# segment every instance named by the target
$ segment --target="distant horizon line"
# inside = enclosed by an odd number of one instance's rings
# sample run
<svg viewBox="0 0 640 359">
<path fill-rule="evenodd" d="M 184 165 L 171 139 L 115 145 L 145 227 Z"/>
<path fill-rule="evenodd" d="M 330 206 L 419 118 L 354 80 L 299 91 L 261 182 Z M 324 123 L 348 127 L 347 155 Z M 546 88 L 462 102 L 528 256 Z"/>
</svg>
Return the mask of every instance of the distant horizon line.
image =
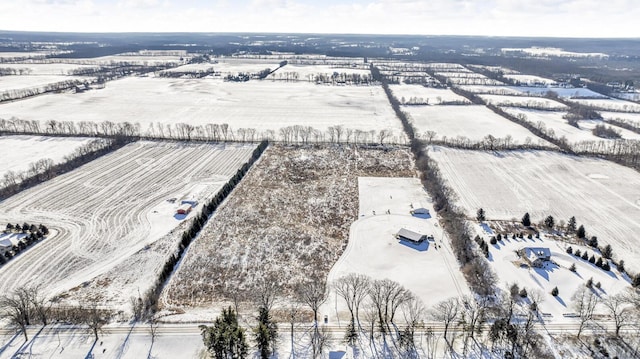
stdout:
<svg viewBox="0 0 640 359">
<path fill-rule="evenodd" d="M 539 36 L 531 35 L 527 36 L 491 35 L 451 34 L 404 34 L 362 33 L 296 32 L 242 31 L 231 31 L 227 32 L 219 31 L 187 31 L 183 32 L 169 31 L 88 31 L 84 32 L 76 31 L 54 31 L 32 30 L 12 30 L 0 29 L 0 34 L 9 34 L 14 33 L 18 34 L 59 35 L 142 35 L 301 35 L 324 36 L 359 36 L 364 37 L 368 36 L 387 37 L 422 37 L 427 38 L 434 37 L 485 38 L 531 39 L 565 39 L 588 40 L 636 40 L 640 41 L 640 37 L 635 36 L 629 37 L 587 37 L 565 36 Z"/>
</svg>

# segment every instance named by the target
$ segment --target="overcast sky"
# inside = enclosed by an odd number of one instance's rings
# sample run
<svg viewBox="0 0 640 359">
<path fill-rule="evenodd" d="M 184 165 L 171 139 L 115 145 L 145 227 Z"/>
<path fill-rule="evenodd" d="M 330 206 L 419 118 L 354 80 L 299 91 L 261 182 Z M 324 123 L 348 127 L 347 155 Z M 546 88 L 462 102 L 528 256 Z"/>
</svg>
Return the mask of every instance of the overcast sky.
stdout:
<svg viewBox="0 0 640 359">
<path fill-rule="evenodd" d="M 258 32 L 405 34 L 582 37 L 640 37 L 640 4 L 635 0 L 371 0 L 129 0 L 0 0 L 0 30 L 95 32 Z"/>
</svg>

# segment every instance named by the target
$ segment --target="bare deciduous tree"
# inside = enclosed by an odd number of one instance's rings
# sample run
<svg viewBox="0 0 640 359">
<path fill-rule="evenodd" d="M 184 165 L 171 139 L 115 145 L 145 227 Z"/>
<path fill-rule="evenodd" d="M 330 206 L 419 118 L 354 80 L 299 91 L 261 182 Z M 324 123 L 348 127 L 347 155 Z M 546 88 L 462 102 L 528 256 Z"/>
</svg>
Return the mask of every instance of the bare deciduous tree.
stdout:
<svg viewBox="0 0 640 359">
<path fill-rule="evenodd" d="M 573 302 L 572 306 L 578 316 L 579 320 L 579 324 L 578 328 L 577 337 L 579 339 L 582 332 L 587 323 L 593 319 L 593 313 L 595 308 L 599 301 L 599 298 L 595 295 L 591 289 L 582 286 L 572 295 Z"/>
<path fill-rule="evenodd" d="M 357 320 L 359 326 L 360 325 L 359 316 L 359 310 L 360 306 L 367 296 L 371 280 L 366 275 L 352 273 L 340 278 L 334 282 L 334 288 L 339 296 L 344 299 L 351 316 L 351 321 L 354 326 Z"/>
<path fill-rule="evenodd" d="M 456 324 L 459 318 L 460 312 L 460 303 L 457 298 L 453 297 L 438 303 L 430 312 L 430 316 L 435 320 L 444 324 L 444 329 L 443 336 L 448 347 L 451 351 L 455 340 L 455 336 L 451 338 L 448 337 L 448 333 L 452 326 Z"/>
</svg>

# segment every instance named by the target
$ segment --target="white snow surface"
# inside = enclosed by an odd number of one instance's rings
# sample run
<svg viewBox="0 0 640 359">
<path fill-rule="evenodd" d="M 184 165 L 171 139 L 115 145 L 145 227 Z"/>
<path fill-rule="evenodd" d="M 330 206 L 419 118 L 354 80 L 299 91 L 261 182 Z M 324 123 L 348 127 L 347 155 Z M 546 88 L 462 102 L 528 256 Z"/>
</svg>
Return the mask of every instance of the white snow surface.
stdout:
<svg viewBox="0 0 640 359">
<path fill-rule="evenodd" d="M 395 116 L 381 86 L 335 86 L 317 85 L 305 82 L 291 83 L 267 81 L 250 81 L 245 83 L 227 82 L 217 79 L 181 79 L 143 78 L 137 77 L 108 82 L 105 89 L 95 90 L 77 94 L 55 94 L 39 96 L 28 100 L 4 104 L 0 108 L 0 118 L 16 117 L 27 120 L 38 120 L 42 122 L 53 119 L 60 121 L 102 121 L 140 123 L 143 132 L 153 123 L 188 123 L 194 125 L 202 125 L 212 123 L 228 123 L 232 129 L 245 128 L 256 128 L 259 132 L 269 130 L 277 131 L 281 128 L 295 125 L 310 126 L 323 132 L 330 126 L 342 125 L 346 128 L 359 129 L 367 131 L 389 129 L 399 136 L 402 132 L 401 124 Z"/>
<path fill-rule="evenodd" d="M 95 68 L 97 66 L 61 63 L 0 63 L 0 68 L 14 69 L 19 72 L 22 71 L 26 75 L 31 75 L 35 76 L 40 75 L 69 75 L 72 70 Z"/>
<path fill-rule="evenodd" d="M 421 102 L 427 102 L 431 105 L 436 105 L 442 102 L 458 101 L 468 103 L 470 104 L 470 101 L 463 97 L 456 94 L 449 89 L 443 89 L 421 86 L 423 85 L 409 84 L 405 84 L 395 85 L 393 84 L 389 86 L 393 93 L 396 99 L 400 100 L 404 97 L 406 102 L 410 102 L 411 98 L 415 98 Z"/>
<path fill-rule="evenodd" d="M 573 99 L 570 101 L 594 107 L 598 109 L 608 110 L 612 111 L 619 110 L 640 113 L 640 104 L 635 103 L 619 99 L 607 98 L 603 99 Z"/>
<path fill-rule="evenodd" d="M 504 107 L 503 110 L 516 116 L 521 114 L 525 115 L 528 121 L 534 124 L 542 121 L 547 129 L 553 129 L 554 136 L 558 138 L 565 136 L 571 142 L 602 140 L 605 141 L 613 141 L 599 137 L 592 134 L 592 130 L 596 125 L 601 124 L 613 128 L 621 134 L 623 139 L 629 139 L 636 140 L 640 139 L 640 135 L 631 131 L 601 122 L 597 120 L 584 120 L 578 121 L 579 128 L 570 125 L 563 117 L 566 113 L 565 112 L 551 111 L 509 107 Z"/>
<path fill-rule="evenodd" d="M 489 219 L 509 219 L 521 218 L 525 212 L 529 212 L 534 223 L 550 215 L 558 220 L 567 220 L 572 216 L 576 217 L 578 224 L 583 224 L 589 236 L 596 235 L 601 245 L 612 244 L 615 258 L 624 259 L 628 268 L 635 272 L 640 270 L 640 252 L 635 239 L 640 230 L 640 174 L 632 169 L 604 160 L 571 156 L 553 152 L 535 151 L 489 152 L 456 150 L 432 145 L 429 156 L 436 160 L 444 178 L 458 196 L 456 203 L 470 216 L 474 216 L 478 208 L 484 208 Z"/>
<path fill-rule="evenodd" d="M 524 107 L 531 106 L 548 109 L 561 110 L 565 110 L 569 108 L 566 105 L 557 101 L 541 97 L 519 96 L 491 95 L 489 94 L 481 94 L 480 97 L 487 103 L 499 106 L 515 106 Z"/>
<path fill-rule="evenodd" d="M 525 287 L 528 293 L 536 291 L 542 296 L 542 300 L 539 304 L 539 311 L 543 313 L 545 322 L 568 321 L 572 320 L 564 314 L 574 314 L 572 295 L 580 288 L 584 287 L 588 279 L 592 278 L 594 286 L 598 281 L 601 285 L 601 289 L 593 288 L 597 295 L 602 296 L 614 295 L 625 290 L 630 287 L 627 276 L 620 274 L 612 264 L 612 271 L 604 271 L 588 261 L 566 253 L 567 243 L 546 238 L 544 234 L 538 239 L 518 238 L 514 239 L 510 237 L 498 242 L 494 245 L 489 244 L 489 264 L 498 276 L 501 287 L 508 291 L 510 285 L 515 283 L 521 288 Z M 522 262 L 515 252 L 526 247 L 538 247 L 551 249 L 551 261 L 539 268 L 533 267 L 520 267 Z M 587 251 L 591 257 L 594 253 L 593 248 L 572 244 L 573 250 Z M 473 225 L 474 229 L 489 242 L 489 235 L 477 225 Z M 555 297 L 549 294 L 555 286 L 559 289 L 559 295 Z M 569 271 L 572 264 L 576 266 L 576 272 Z M 599 308 L 595 313 L 606 312 L 605 308 Z M 601 256 L 596 253 L 596 258 Z"/>
<path fill-rule="evenodd" d="M 30 164 L 42 159 L 51 158 L 55 163 L 59 163 L 63 161 L 64 157 L 70 154 L 77 148 L 91 141 L 91 138 L 56 137 L 15 135 L 17 136 L 4 136 L 0 137 L 0 164 L 0 178 L 9 171 L 18 172 L 28 171 Z"/>
<path fill-rule="evenodd" d="M 0 95 L 4 92 L 10 91 L 27 89 L 44 87 L 44 86 L 61 82 L 70 81 L 83 81 L 91 79 L 87 77 L 77 76 L 51 75 L 23 75 L 21 76 L 0 76 Z"/>
<path fill-rule="evenodd" d="M 431 214 L 435 215 L 430 199 L 418 178 L 401 178 L 361 177 L 358 180 L 359 200 L 359 219 L 351 225 L 348 245 L 343 254 L 330 271 L 327 281 L 331 282 L 350 273 L 364 274 L 374 279 L 388 279 L 398 282 L 418 297 L 427 307 L 431 307 L 440 301 L 453 297 L 461 297 L 470 293 L 469 289 L 449 246 L 447 238 L 443 238 L 443 230 L 438 226 L 436 217 L 423 218 L 415 217 L 410 214 L 411 204 L 416 208 L 419 204 L 428 208 Z M 348 322 L 350 316 L 343 299 L 332 293 L 322 308 L 322 314 L 327 315 L 332 323 L 337 320 L 339 324 Z M 395 235 L 402 227 L 426 235 L 434 235 L 436 241 L 425 241 L 420 245 L 411 245 L 396 239 Z"/>
<path fill-rule="evenodd" d="M 419 134 L 431 130 L 437 132 L 437 140 L 445 136 L 450 139 L 462 136 L 474 141 L 479 141 L 490 134 L 497 138 L 504 138 L 509 135 L 518 143 L 523 144 L 528 137 L 535 143 L 542 143 L 548 146 L 554 146 L 539 138 L 525 128 L 514 123 L 496 114 L 484 106 L 478 105 L 471 105 L 465 106 L 454 105 L 450 106 L 402 106 L 403 110 L 409 113 Z"/>
<path fill-rule="evenodd" d="M 44 294 L 54 295 L 73 288 L 109 271 L 121 263 L 131 266 L 135 261 L 125 262 L 134 255 L 142 251 L 175 228 L 183 221 L 184 216 L 174 214 L 182 199 L 202 199 L 215 193 L 251 155 L 254 146 L 235 145 L 137 142 L 126 146 L 72 171 L 13 196 L 3 202 L 0 223 L 12 222 L 43 223 L 54 232 L 47 239 L 34 245 L 0 268 L 0 292 L 6 293 L 25 283 L 44 285 Z M 102 295 L 108 297 L 119 290 L 120 299 L 126 301 L 130 295 L 137 295 L 137 289 L 143 292 L 153 283 L 164 262 L 164 258 L 155 257 L 157 261 L 155 270 L 128 269 L 136 273 L 128 284 L 128 292 L 103 284 Z M 202 206 L 202 202 L 186 218 L 194 216 Z M 176 202 L 167 202 L 174 197 Z"/>
<path fill-rule="evenodd" d="M 538 83 L 545 84 L 549 85 L 557 82 L 551 79 L 533 75 L 519 74 L 505 74 L 504 77 L 518 81 L 522 84 L 527 85 L 532 85 Z"/>
</svg>

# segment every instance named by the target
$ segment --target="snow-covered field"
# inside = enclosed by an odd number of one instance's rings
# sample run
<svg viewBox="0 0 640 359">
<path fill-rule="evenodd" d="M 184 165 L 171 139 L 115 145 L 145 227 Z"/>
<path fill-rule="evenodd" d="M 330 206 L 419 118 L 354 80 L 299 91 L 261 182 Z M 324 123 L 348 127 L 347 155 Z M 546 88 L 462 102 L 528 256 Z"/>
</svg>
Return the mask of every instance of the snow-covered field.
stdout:
<svg viewBox="0 0 640 359">
<path fill-rule="evenodd" d="M 267 81 L 251 81 L 243 83 L 227 82 L 217 79 L 200 79 L 194 80 L 154 78 L 128 78 L 107 83 L 106 89 L 88 91 L 77 94 L 60 94 L 39 96 L 28 100 L 5 104 L 0 107 L 0 118 L 16 117 L 27 120 L 38 120 L 42 122 L 53 119 L 60 121 L 102 121 L 140 123 L 143 132 L 153 123 L 188 123 L 192 125 L 217 124 L 227 123 L 232 129 L 245 128 L 256 128 L 259 133 L 270 130 L 277 134 L 280 128 L 296 125 L 309 126 L 321 131 L 326 131 L 328 127 L 339 125 L 356 130 L 369 131 L 392 130 L 395 136 L 403 136 L 402 128 L 380 86 L 331 86 L 317 85 L 305 82 L 291 83 Z"/>
<path fill-rule="evenodd" d="M 559 48 L 547 47 L 531 47 L 527 48 L 502 48 L 501 51 L 505 53 L 514 52 L 521 52 L 532 56 L 547 57 L 596 57 L 605 58 L 610 56 L 604 53 L 591 53 L 575 52 L 567 51 L 563 49 Z"/>
<path fill-rule="evenodd" d="M 51 53 L 49 52 L 0 52 L 0 58 L 5 59 L 16 59 L 37 58 L 42 58 Z M 2 64 L 3 68 L 5 64 Z"/>
<path fill-rule="evenodd" d="M 630 101 L 636 101 L 636 102 L 640 101 L 640 92 L 635 91 L 637 92 L 629 92 L 613 93 L 612 96 Z"/>
<path fill-rule="evenodd" d="M 22 334 L 10 335 L 0 335 L 0 359 L 29 357 L 34 358 L 91 358 L 120 359 L 129 358 L 133 359 L 148 358 L 163 359 L 186 358 L 206 358 L 202 337 L 198 328 L 193 325 L 188 327 L 170 326 L 159 326 L 152 346 L 152 336 L 147 325 L 140 324 L 134 327 L 120 326 L 104 327 L 103 332 L 97 341 L 87 330 L 59 327 L 47 328 L 40 332 L 36 330 L 30 330 L 29 342 L 25 343 Z"/>
<path fill-rule="evenodd" d="M 47 85 L 68 81 L 82 81 L 89 80 L 90 78 L 79 76 L 48 75 L 24 75 L 22 76 L 0 76 L 0 94 L 5 92 L 12 91 L 43 87 Z"/>
<path fill-rule="evenodd" d="M 278 80 L 296 79 L 299 81 L 314 81 L 317 76 L 322 76 L 330 79 L 334 73 L 350 76 L 355 74 L 367 78 L 371 76 L 370 70 L 366 69 L 338 67 L 327 65 L 304 65 L 288 64 L 282 68 L 267 77 L 267 79 Z M 277 66 L 271 68 L 273 71 Z"/>
<path fill-rule="evenodd" d="M 499 106 L 522 107 L 529 107 L 542 108 L 552 110 L 565 110 L 569 107 L 557 101 L 541 97 L 517 96 L 509 96 L 497 95 L 481 94 L 480 97 L 487 103 Z"/>
<path fill-rule="evenodd" d="M 53 295 L 75 288 L 72 292 L 81 293 L 83 288 L 77 287 L 123 263 L 132 277 L 120 281 L 117 276 L 101 283 L 96 298 L 97 302 L 105 301 L 107 305 L 121 305 L 127 302 L 129 297 L 143 292 L 151 286 L 164 263 L 164 257 L 150 255 L 142 267 L 136 267 L 128 260 L 138 252 L 145 252 L 157 241 L 179 225 L 185 217 L 174 214 L 182 199 L 202 200 L 213 195 L 237 170 L 250 157 L 253 146 L 227 146 L 216 144 L 195 144 L 141 142 L 132 144 L 89 163 L 75 170 L 13 196 L 0 204 L 0 223 L 44 223 L 53 233 L 48 239 L 30 248 L 0 268 L 0 292 L 7 293 L 12 289 L 28 283 L 32 285 L 43 284 L 46 294 Z M 173 248 L 164 248 L 168 254 Z"/>
<path fill-rule="evenodd" d="M 470 101 L 463 97 L 456 94 L 452 91 L 448 89 L 441 89 L 412 84 L 403 84 L 399 85 L 390 85 L 390 88 L 397 99 L 403 103 L 402 99 L 404 98 L 404 103 L 411 103 L 414 98 L 415 102 L 433 105 L 436 105 L 445 102 L 458 101 L 466 103 L 470 103 Z"/>
<path fill-rule="evenodd" d="M 430 156 L 436 160 L 443 176 L 458 196 L 456 202 L 469 216 L 474 216 L 478 208 L 484 208 L 488 219 L 520 219 L 526 211 L 530 214 L 534 223 L 552 214 L 557 222 L 575 216 L 579 224 L 583 224 L 588 234 L 597 236 L 600 243 L 613 245 L 614 258 L 623 259 L 634 272 L 640 271 L 640 251 L 636 239 L 640 229 L 640 174 L 632 169 L 603 160 L 569 156 L 557 153 L 540 151 L 488 152 L 456 150 L 436 146 L 430 148 Z"/>
<path fill-rule="evenodd" d="M 614 111 L 618 110 L 625 111 L 640 113 L 640 105 L 632 102 L 618 99 L 574 99 L 570 101 L 594 107 L 598 109 Z"/>
<path fill-rule="evenodd" d="M 522 86 L 518 87 L 510 86 L 508 87 L 513 90 L 522 94 L 545 94 L 550 91 L 557 93 L 561 97 L 570 99 L 576 97 L 599 97 L 605 99 L 608 97 L 599 93 L 593 91 L 587 88 L 575 88 L 553 87 L 532 87 Z"/>
<path fill-rule="evenodd" d="M 559 96 L 564 98 L 583 97 L 597 97 L 607 99 L 605 95 L 595 92 L 586 88 L 571 88 L 557 87 L 515 86 L 494 86 L 472 85 L 462 85 L 461 88 L 467 91 L 478 94 L 483 94 L 523 96 L 542 96 L 549 92 L 555 92 Z"/>
<path fill-rule="evenodd" d="M 496 114 L 484 106 L 477 105 L 461 106 L 404 106 L 403 110 L 409 113 L 417 130 L 421 134 L 427 131 L 436 131 L 436 139 L 442 139 L 445 135 L 449 140 L 460 136 L 465 137 L 473 141 L 479 141 L 490 134 L 496 138 L 504 138 L 510 135 L 514 141 L 520 144 L 524 143 L 529 137 L 535 145 L 540 142 L 551 147 L 552 145 L 539 138 L 526 129 Z"/>
<path fill-rule="evenodd" d="M 8 69 L 15 70 L 18 75 L 31 75 L 35 76 L 42 75 L 49 75 L 53 76 L 62 75 L 69 75 L 74 70 L 95 68 L 95 66 L 63 63 L 49 63 L 45 64 L 41 63 L 16 63 L 6 64 L 0 63 L 0 69 Z"/>
<path fill-rule="evenodd" d="M 525 287 L 529 294 L 537 293 L 543 297 L 539 304 L 539 311 L 544 314 L 544 322 L 555 321 L 566 321 L 565 314 L 575 313 L 572 296 L 579 288 L 584 287 L 587 281 L 591 278 L 594 284 L 601 283 L 601 289 L 593 288 L 598 295 L 614 295 L 630 288 L 629 278 L 618 272 L 614 264 L 611 271 L 605 271 L 588 261 L 566 253 L 567 243 L 548 238 L 544 234 L 538 239 L 518 238 L 514 239 L 510 237 L 489 246 L 489 263 L 498 276 L 500 286 L 507 290 L 511 284 L 515 283 L 521 288 Z M 524 262 L 515 252 L 525 247 L 542 248 L 548 248 L 551 252 L 551 261 L 539 268 L 519 265 Z M 593 247 L 571 245 L 573 250 L 587 251 L 589 256 L 594 255 Z M 478 227 L 476 231 L 485 237 L 487 241 L 491 235 Z M 550 294 L 554 287 L 559 288 L 559 294 L 556 298 Z M 577 267 L 574 273 L 569 269 L 573 263 Z M 599 254 L 595 252 L 595 257 L 600 258 Z M 597 312 L 604 311 L 600 307 Z"/>
<path fill-rule="evenodd" d="M 599 111 L 599 112 L 603 117 L 605 119 L 609 119 L 620 120 L 624 122 L 634 123 L 636 124 L 640 124 L 640 113 L 631 113 L 615 112 Z"/>
<path fill-rule="evenodd" d="M 243 302 L 251 302 L 252 295 L 260 288 L 262 282 L 277 283 L 280 297 L 290 296 L 295 285 L 311 278 L 324 279 L 347 245 L 350 225 L 358 218 L 358 176 L 413 176 L 414 170 L 410 152 L 405 148 L 396 148 L 385 151 L 376 149 L 355 149 L 350 147 L 308 148 L 290 148 L 282 146 L 270 146 L 225 203 L 220 207 L 188 249 L 178 268 L 162 292 L 163 308 L 171 313 L 175 309 L 178 315 L 165 320 L 189 320 L 200 317 L 202 310 L 220 309 L 234 297 Z"/>
<path fill-rule="evenodd" d="M 526 120 L 536 125 L 541 121 L 547 130 L 553 130 L 553 136 L 557 138 L 564 136 L 572 143 L 582 141 L 607 140 L 593 135 L 592 130 L 597 124 L 603 124 L 616 130 L 620 133 L 623 139 L 640 139 L 640 135 L 631 131 L 611 125 L 605 124 L 601 121 L 592 121 L 586 120 L 578 121 L 579 128 L 570 125 L 563 117 L 566 113 L 565 112 L 538 110 L 509 107 L 504 107 L 503 110 L 515 116 L 522 115 L 526 116 Z"/>
<path fill-rule="evenodd" d="M 504 77 L 517 81 L 524 85 L 529 85 L 538 84 L 538 83 L 547 85 L 556 83 L 557 82 L 551 79 L 533 75 L 517 74 L 505 74 Z"/>
<path fill-rule="evenodd" d="M 0 138 L 0 165 L 0 178 L 9 171 L 18 172 L 28 171 L 30 164 L 42 159 L 48 158 L 52 160 L 56 163 L 63 161 L 64 157 L 70 154 L 77 148 L 89 142 L 92 139 L 86 138 L 60 137 L 28 136 L 4 136 Z"/>
<path fill-rule="evenodd" d="M 360 177 L 358 181 L 359 199 L 359 219 L 351 225 L 348 245 L 343 254 L 330 271 L 329 282 L 352 273 L 364 274 L 374 279 L 388 279 L 398 282 L 423 301 L 426 307 L 432 307 L 440 301 L 453 297 L 461 297 L 470 293 L 469 289 L 449 246 L 448 238 L 443 240 L 443 230 L 437 226 L 437 219 L 415 217 L 410 214 L 411 206 L 423 206 L 430 209 L 430 213 L 434 213 L 429 197 L 418 178 L 396 178 Z M 347 322 L 350 317 L 343 300 L 330 295 L 322 310 L 332 321 Z M 426 241 L 419 245 L 397 240 L 394 236 L 402 227 L 426 235 L 434 235 L 436 241 Z"/>
</svg>

